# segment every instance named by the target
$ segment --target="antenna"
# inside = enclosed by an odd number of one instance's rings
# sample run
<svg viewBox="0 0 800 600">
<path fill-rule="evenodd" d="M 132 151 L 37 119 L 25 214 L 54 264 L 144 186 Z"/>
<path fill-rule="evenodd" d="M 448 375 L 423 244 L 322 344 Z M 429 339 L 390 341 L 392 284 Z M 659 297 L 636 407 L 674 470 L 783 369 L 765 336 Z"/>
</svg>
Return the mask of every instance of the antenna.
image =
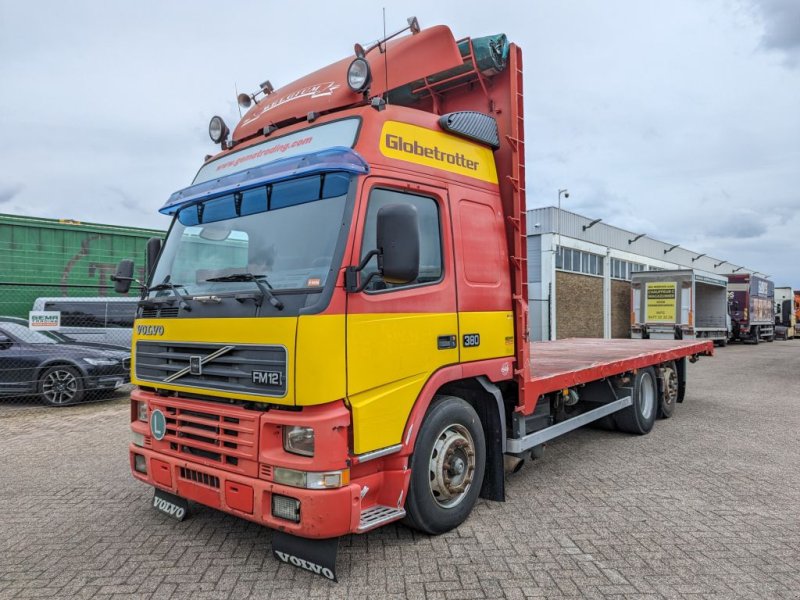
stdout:
<svg viewBox="0 0 800 600">
<path fill-rule="evenodd" d="M 384 59 L 385 83 L 384 100 L 388 102 L 388 46 L 386 46 L 383 53 L 384 55 Z M 384 39 L 387 39 L 386 32 L 386 11 L 385 7 L 382 8 L 383 18 L 383 35 Z"/>
</svg>

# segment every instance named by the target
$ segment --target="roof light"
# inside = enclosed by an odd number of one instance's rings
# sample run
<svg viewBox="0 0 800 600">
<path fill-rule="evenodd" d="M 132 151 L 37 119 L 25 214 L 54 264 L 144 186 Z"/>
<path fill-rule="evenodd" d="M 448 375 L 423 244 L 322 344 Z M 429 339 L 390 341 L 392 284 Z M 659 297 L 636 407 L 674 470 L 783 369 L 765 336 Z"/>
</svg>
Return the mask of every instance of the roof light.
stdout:
<svg viewBox="0 0 800 600">
<path fill-rule="evenodd" d="M 209 126 L 209 135 L 213 142 L 219 144 L 228 137 L 229 130 L 222 118 L 218 116 L 214 116 L 210 121 Z"/>
<path fill-rule="evenodd" d="M 368 88 L 371 82 L 372 78 L 370 67 L 366 59 L 360 57 L 353 60 L 350 64 L 347 71 L 347 78 L 348 84 L 352 91 L 359 93 L 365 92 Z"/>
</svg>

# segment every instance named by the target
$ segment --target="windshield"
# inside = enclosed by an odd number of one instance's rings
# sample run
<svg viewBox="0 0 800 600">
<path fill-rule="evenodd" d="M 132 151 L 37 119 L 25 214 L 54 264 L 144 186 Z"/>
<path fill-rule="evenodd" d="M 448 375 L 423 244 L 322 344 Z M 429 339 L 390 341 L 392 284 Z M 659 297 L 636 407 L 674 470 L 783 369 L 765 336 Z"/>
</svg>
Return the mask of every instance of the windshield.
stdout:
<svg viewBox="0 0 800 600">
<path fill-rule="evenodd" d="M 186 207 L 179 211 L 151 281 L 151 287 L 166 282 L 173 284 L 180 294 L 188 296 L 250 290 L 256 287 L 252 280 L 235 280 L 237 275 L 264 276 L 276 294 L 286 290 L 321 291 L 326 282 L 341 229 L 351 175 L 343 173 L 327 173 L 272 184 L 224 196 Z M 151 297 L 175 295 L 167 285 L 151 292 Z"/>
<path fill-rule="evenodd" d="M 31 330 L 27 327 L 16 323 L 2 323 L 0 326 L 0 331 L 3 331 L 21 341 L 32 344 L 52 344 L 59 343 L 55 339 L 41 332 Z"/>
</svg>

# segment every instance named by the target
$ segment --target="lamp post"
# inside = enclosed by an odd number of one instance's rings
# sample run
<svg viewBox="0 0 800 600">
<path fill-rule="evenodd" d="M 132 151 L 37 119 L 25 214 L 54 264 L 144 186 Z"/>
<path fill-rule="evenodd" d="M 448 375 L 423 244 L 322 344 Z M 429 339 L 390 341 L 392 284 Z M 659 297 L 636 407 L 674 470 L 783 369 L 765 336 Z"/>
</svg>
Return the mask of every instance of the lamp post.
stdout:
<svg viewBox="0 0 800 600">
<path fill-rule="evenodd" d="M 560 222 L 561 204 L 562 194 L 564 198 L 569 198 L 569 193 L 567 189 L 558 189 L 558 203 L 557 226 L 557 247 L 560 248 Z"/>
</svg>

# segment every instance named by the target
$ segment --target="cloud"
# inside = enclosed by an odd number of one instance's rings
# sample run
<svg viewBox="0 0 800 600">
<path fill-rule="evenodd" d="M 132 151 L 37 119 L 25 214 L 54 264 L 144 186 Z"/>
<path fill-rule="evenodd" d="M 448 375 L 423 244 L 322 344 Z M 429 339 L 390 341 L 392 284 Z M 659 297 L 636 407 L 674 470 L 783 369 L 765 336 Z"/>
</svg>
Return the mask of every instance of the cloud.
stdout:
<svg viewBox="0 0 800 600">
<path fill-rule="evenodd" d="M 763 25 L 762 45 L 765 49 L 778 51 L 784 54 L 788 66 L 794 67 L 800 65 L 800 2 L 796 0 L 753 0 L 753 6 Z"/>
<path fill-rule="evenodd" d="M 22 191 L 23 187 L 25 187 L 20 184 L 0 184 L 0 204 L 4 203 L 9 202 Z"/>
</svg>

